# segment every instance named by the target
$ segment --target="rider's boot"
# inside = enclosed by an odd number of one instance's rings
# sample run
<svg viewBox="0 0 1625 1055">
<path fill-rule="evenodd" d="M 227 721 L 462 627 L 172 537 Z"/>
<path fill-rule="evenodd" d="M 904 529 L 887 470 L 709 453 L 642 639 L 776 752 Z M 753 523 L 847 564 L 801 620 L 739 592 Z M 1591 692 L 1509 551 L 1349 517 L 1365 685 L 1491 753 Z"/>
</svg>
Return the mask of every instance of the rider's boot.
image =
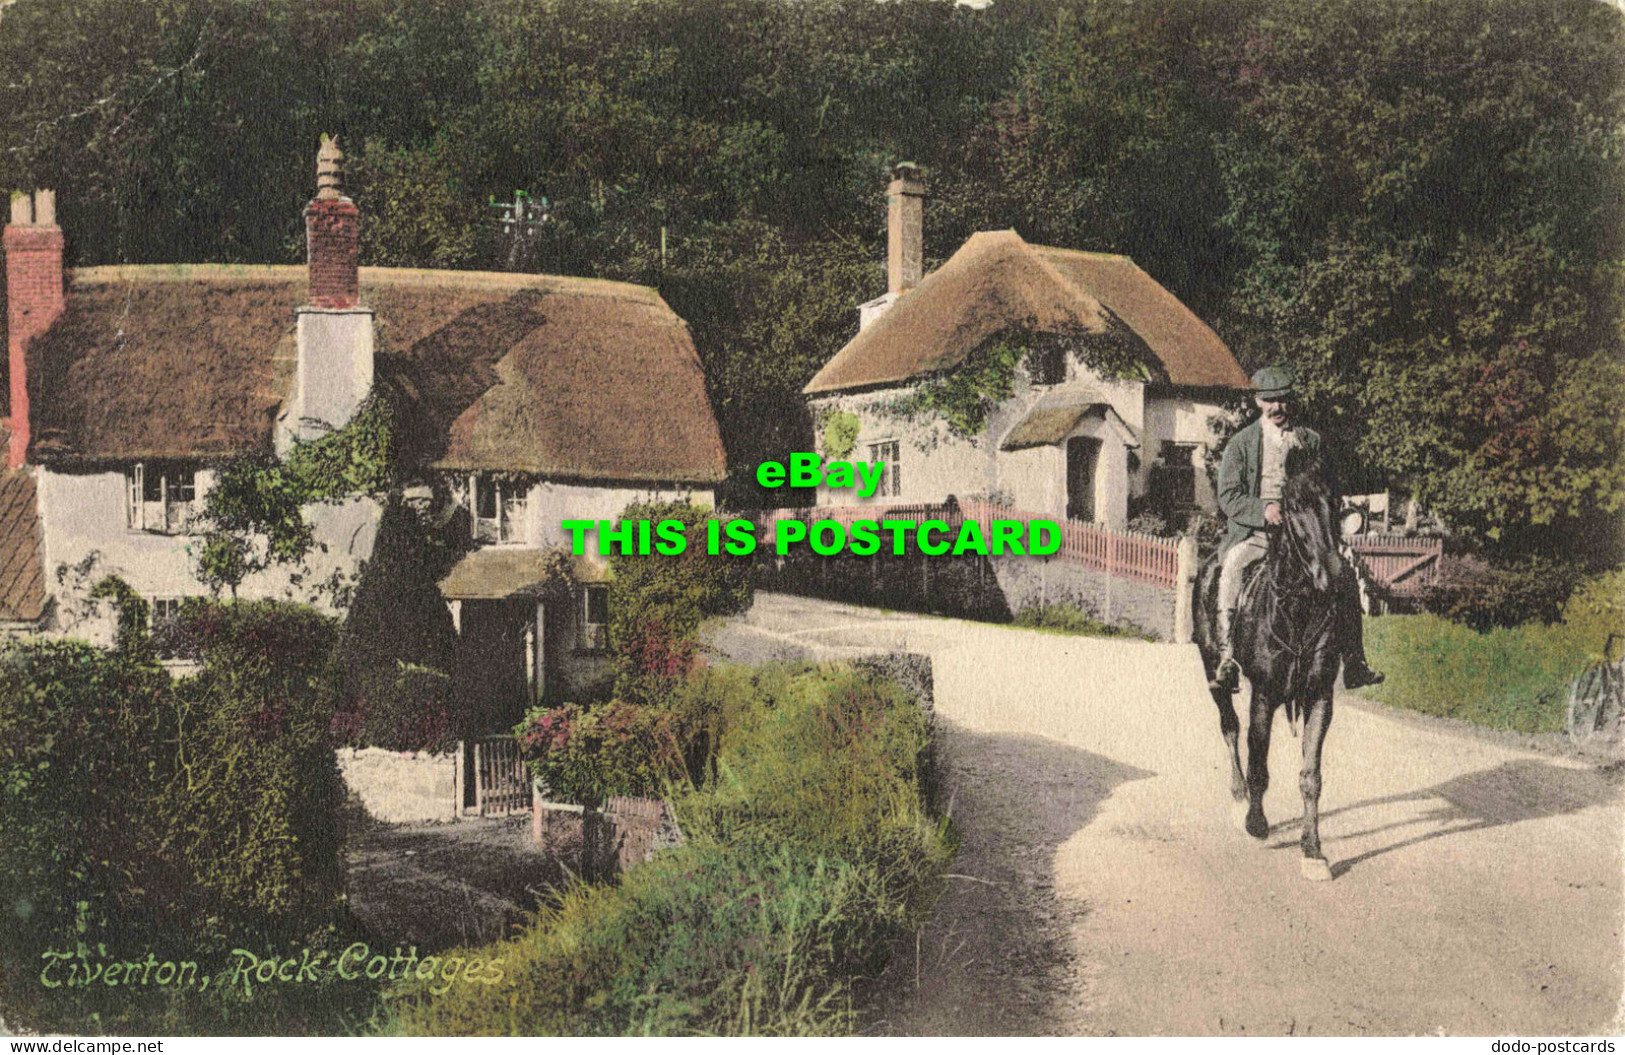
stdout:
<svg viewBox="0 0 1625 1055">
<path fill-rule="evenodd" d="M 1338 594 L 1342 629 L 1343 661 L 1343 680 L 1346 691 L 1383 683 L 1386 675 L 1367 664 L 1363 639 L 1363 622 L 1357 586 L 1351 575 Z"/>
<path fill-rule="evenodd" d="M 1233 655 L 1234 648 L 1233 635 L 1234 609 L 1223 609 L 1218 613 L 1216 630 L 1220 651 L 1220 658 L 1213 677 L 1209 684 L 1210 691 L 1217 692 L 1234 693 L 1239 687 L 1240 669 Z"/>
<path fill-rule="evenodd" d="M 1343 671 L 1344 686 L 1348 691 L 1382 683 L 1385 679 L 1385 674 L 1369 666 L 1361 654 L 1355 654 L 1344 658 Z"/>
</svg>

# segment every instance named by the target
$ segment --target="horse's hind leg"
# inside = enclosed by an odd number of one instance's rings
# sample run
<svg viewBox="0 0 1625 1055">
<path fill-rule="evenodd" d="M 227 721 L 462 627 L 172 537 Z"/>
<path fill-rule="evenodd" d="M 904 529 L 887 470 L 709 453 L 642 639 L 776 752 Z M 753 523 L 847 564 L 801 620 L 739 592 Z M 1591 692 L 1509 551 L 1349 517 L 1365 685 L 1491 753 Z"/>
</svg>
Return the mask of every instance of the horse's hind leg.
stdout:
<svg viewBox="0 0 1625 1055">
<path fill-rule="evenodd" d="M 1248 761 L 1247 774 L 1248 808 L 1245 820 L 1245 829 L 1248 834 L 1260 840 L 1267 838 L 1270 829 L 1263 810 L 1263 799 L 1269 783 L 1268 756 L 1275 703 L 1255 687 L 1251 693 L 1248 738 Z"/>
<path fill-rule="evenodd" d="M 1303 824 L 1301 840 L 1302 858 L 1300 865 L 1303 876 L 1309 880 L 1326 881 L 1333 877 L 1321 849 L 1318 827 L 1318 809 L 1321 787 L 1322 749 L 1332 716 L 1332 699 L 1330 690 L 1312 702 L 1306 716 L 1303 734 L 1303 763 L 1300 775 L 1300 788 L 1303 798 Z"/>
</svg>

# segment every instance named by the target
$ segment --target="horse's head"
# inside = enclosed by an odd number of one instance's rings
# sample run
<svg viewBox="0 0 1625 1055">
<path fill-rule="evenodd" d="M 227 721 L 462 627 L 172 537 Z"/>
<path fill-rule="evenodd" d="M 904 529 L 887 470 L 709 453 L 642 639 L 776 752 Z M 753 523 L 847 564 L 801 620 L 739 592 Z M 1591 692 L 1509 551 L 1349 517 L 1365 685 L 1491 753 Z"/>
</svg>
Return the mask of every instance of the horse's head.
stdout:
<svg viewBox="0 0 1625 1055">
<path fill-rule="evenodd" d="M 1282 517 L 1280 541 L 1317 592 L 1328 592 L 1343 573 L 1343 561 L 1334 532 L 1332 498 L 1317 463 L 1306 471 L 1290 477 L 1283 488 L 1281 505 Z"/>
</svg>

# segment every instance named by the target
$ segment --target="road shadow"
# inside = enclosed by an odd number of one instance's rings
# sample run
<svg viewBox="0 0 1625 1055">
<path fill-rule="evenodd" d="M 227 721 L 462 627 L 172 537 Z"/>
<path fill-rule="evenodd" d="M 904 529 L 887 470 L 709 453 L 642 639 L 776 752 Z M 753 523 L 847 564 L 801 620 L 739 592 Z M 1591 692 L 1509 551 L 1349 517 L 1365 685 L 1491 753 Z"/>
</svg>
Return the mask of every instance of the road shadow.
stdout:
<svg viewBox="0 0 1625 1055">
<path fill-rule="evenodd" d="M 1372 798 L 1321 812 L 1323 841 L 1334 843 L 1389 832 L 1397 834 L 1394 841 L 1332 864 L 1334 878 L 1378 856 L 1433 840 L 1516 823 L 1578 812 L 1592 807 L 1618 802 L 1624 770 L 1618 766 L 1576 769 L 1525 758 L 1463 775 L 1420 790 Z M 1403 803 L 1425 803 L 1430 807 L 1413 816 L 1349 832 L 1324 827 L 1326 820 L 1372 808 Z M 1270 844 L 1272 849 L 1297 849 L 1297 838 Z M 1275 830 L 1301 825 L 1302 816 L 1271 826 Z M 1401 836 L 1401 832 L 1425 825 L 1431 830 Z"/>
<path fill-rule="evenodd" d="M 963 843 L 929 919 L 916 936 L 898 946 L 882 976 L 869 980 L 860 994 L 867 1034 L 894 1036 L 949 1035 L 1052 1035 L 1065 1030 L 1067 1006 L 1079 989 L 1070 937 L 1072 925 L 1087 912 L 1081 903 L 1056 897 L 1054 863 L 1058 848 L 1088 823 L 1116 786 L 1155 774 L 1040 737 L 976 733 L 938 718 L 938 752 L 943 794 Z"/>
</svg>

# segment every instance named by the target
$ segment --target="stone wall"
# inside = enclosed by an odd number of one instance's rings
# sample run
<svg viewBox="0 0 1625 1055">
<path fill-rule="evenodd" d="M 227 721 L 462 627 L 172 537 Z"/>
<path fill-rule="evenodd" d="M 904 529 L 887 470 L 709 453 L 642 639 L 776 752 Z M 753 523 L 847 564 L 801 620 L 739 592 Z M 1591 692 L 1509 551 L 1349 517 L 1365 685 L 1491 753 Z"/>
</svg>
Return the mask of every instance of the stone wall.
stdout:
<svg viewBox="0 0 1625 1055">
<path fill-rule="evenodd" d="M 1141 630 L 1161 640 L 1175 640 L 1175 589 L 1115 577 L 1072 561 L 1013 558 L 994 558 L 991 562 L 1006 604 L 1012 612 L 1054 604 L 1069 604 L 1089 612 L 1105 623 Z"/>
<path fill-rule="evenodd" d="M 335 752 L 346 787 L 359 798 L 368 815 L 376 820 L 389 823 L 430 822 L 450 822 L 457 819 L 461 788 L 459 752 L 436 754 L 395 752 L 379 748 L 341 748 Z"/>
<path fill-rule="evenodd" d="M 1003 622 L 1025 609 L 1051 604 L 1073 604 L 1106 623 L 1137 629 L 1161 640 L 1177 640 L 1175 589 L 1145 584 L 1099 572 L 1071 560 L 1024 557 L 935 557 L 918 555 L 862 557 L 797 554 L 781 559 L 768 552 L 758 559 L 756 588 L 898 610 L 916 611 Z"/>
</svg>

